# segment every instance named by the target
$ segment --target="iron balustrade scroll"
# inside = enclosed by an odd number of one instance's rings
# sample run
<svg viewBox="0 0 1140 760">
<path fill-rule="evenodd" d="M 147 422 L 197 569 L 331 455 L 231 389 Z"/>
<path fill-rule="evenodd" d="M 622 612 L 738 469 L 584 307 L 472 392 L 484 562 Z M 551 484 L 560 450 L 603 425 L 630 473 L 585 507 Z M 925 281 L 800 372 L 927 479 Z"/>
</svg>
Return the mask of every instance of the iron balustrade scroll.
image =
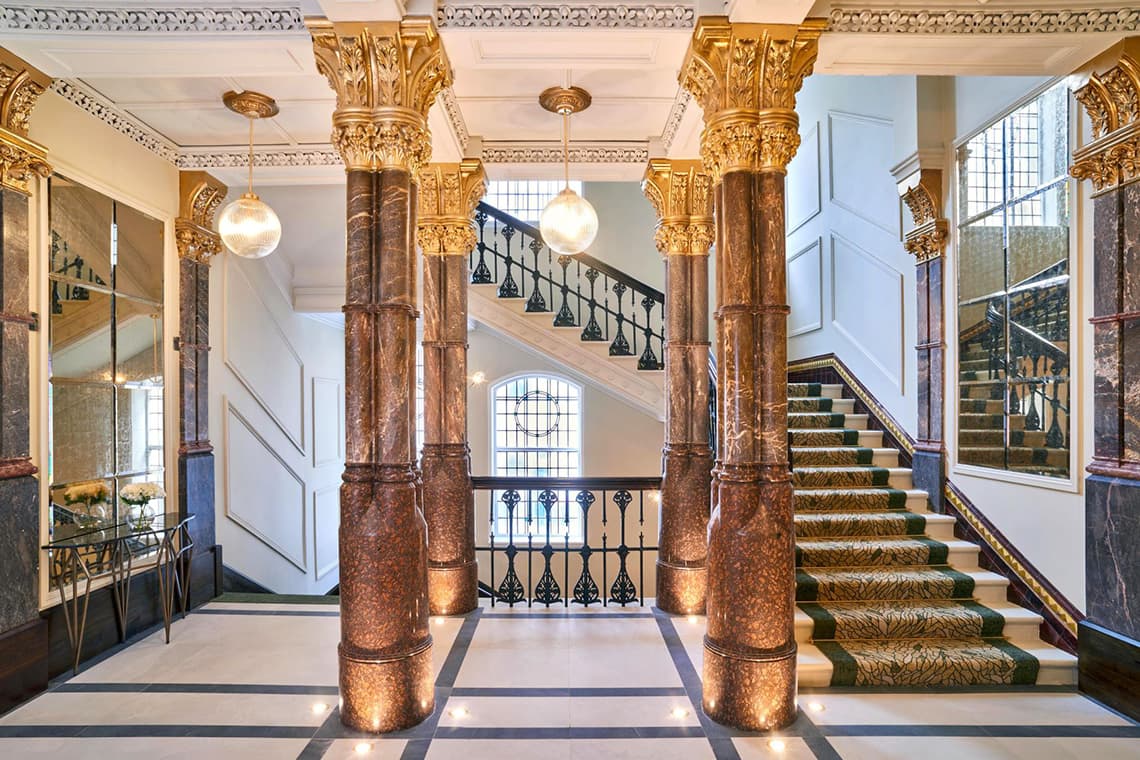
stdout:
<svg viewBox="0 0 1140 760">
<path fill-rule="evenodd" d="M 489 508 L 488 544 L 475 547 L 487 560 L 491 605 L 561 605 L 642 605 L 655 595 L 645 568 L 655 569 L 658 547 L 646 544 L 647 513 L 655 518 L 659 502 L 661 477 L 591 477 L 569 478 L 531 477 L 473 477 L 477 501 Z"/>
<path fill-rule="evenodd" d="M 544 244 L 539 229 L 481 201 L 475 215 L 479 242 L 470 257 L 471 284 L 497 285 L 497 298 L 524 300 L 526 313 L 551 313 L 554 328 L 581 328 L 580 339 L 587 342 L 606 342 L 610 356 L 636 356 L 638 370 L 659 370 L 663 368 L 664 348 L 665 294 L 584 252 L 573 256 L 556 255 Z"/>
</svg>

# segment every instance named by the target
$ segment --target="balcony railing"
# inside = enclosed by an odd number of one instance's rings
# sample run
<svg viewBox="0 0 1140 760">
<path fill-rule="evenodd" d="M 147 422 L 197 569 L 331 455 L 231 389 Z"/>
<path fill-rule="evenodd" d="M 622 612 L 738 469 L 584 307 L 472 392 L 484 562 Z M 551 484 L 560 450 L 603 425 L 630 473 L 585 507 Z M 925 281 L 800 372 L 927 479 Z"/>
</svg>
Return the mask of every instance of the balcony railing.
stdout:
<svg viewBox="0 0 1140 760">
<path fill-rule="evenodd" d="M 580 605 L 642 605 L 655 595 L 656 545 L 646 545 L 647 535 L 655 539 L 661 477 L 598 477 L 576 478 L 531 477 L 474 477 L 473 481 L 477 502 L 488 518 L 487 544 L 475 546 L 482 566 L 488 570 L 481 580 L 490 591 L 491 605 L 561 606 Z"/>
</svg>

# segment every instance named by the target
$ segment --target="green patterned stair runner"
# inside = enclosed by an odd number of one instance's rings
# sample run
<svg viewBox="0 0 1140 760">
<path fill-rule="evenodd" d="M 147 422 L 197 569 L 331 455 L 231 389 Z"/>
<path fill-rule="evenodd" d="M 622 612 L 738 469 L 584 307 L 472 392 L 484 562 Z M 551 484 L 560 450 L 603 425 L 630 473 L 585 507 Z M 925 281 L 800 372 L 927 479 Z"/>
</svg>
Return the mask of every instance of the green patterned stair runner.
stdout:
<svg viewBox="0 0 1140 760">
<path fill-rule="evenodd" d="M 1004 639 L 1006 621 L 1002 613 L 977 602 L 975 578 L 948 565 L 950 546 L 927 535 L 927 517 L 907 508 L 909 492 L 890 487 L 892 471 L 873 465 L 875 450 L 860 443 L 860 431 L 848 427 L 846 414 L 831 411 L 837 404 L 823 396 L 820 384 L 789 384 L 789 423 L 794 489 L 798 604 L 812 621 L 811 642 L 832 662 L 832 686 L 949 686 L 1033 684 L 1039 673 L 1038 659 Z M 986 390 L 981 397 L 963 395 L 962 416 L 979 426 L 970 433 L 979 448 L 992 444 L 991 418 L 999 406 Z M 1013 431 L 1018 443 L 1031 450 L 1040 434 Z"/>
</svg>

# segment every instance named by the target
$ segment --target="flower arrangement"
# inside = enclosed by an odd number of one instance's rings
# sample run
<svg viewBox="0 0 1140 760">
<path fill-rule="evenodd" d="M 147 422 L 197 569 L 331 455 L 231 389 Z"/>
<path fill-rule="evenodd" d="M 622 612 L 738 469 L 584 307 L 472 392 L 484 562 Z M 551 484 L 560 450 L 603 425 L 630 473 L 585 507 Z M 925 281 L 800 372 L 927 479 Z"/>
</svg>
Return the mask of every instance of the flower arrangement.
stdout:
<svg viewBox="0 0 1140 760">
<path fill-rule="evenodd" d="M 152 482 L 130 483 L 119 490 L 119 498 L 125 503 L 137 508 L 137 513 L 132 515 L 131 522 L 136 530 L 144 530 L 149 528 L 153 520 L 148 508 L 149 502 L 154 499 L 164 498 L 166 494 L 161 484 Z"/>
<path fill-rule="evenodd" d="M 74 510 L 76 523 L 83 527 L 92 527 L 108 517 L 108 512 L 106 503 L 110 496 L 110 492 L 105 482 L 100 480 L 72 485 L 64 489 L 63 496 L 65 503 L 71 506 L 82 505 L 82 510 Z"/>
</svg>

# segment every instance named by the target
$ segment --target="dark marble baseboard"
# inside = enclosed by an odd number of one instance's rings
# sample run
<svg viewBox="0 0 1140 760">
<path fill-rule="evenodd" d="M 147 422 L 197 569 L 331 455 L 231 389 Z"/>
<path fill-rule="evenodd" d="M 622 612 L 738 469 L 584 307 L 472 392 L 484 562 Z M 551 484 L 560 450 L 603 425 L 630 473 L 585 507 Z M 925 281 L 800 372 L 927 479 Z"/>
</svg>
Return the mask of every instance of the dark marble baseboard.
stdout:
<svg viewBox="0 0 1140 760">
<path fill-rule="evenodd" d="M 24 625 L 38 616 L 38 578 L 40 514 L 39 507 L 38 480 L 31 475 L 0 480 L 0 554 L 0 631 L 6 631 Z"/>
<path fill-rule="evenodd" d="M 912 458 L 912 474 L 914 487 L 927 492 L 932 510 L 939 513 L 944 512 L 945 467 L 943 454 L 939 452 L 916 450 Z"/>
<path fill-rule="evenodd" d="M 221 586 L 223 593 L 248 593 L 273 594 L 274 592 L 230 567 L 222 565 Z"/>
<path fill-rule="evenodd" d="M 1140 639 L 1140 481 L 1093 475 L 1086 479 L 1086 612 L 1089 618 L 1111 630 L 1133 639 Z"/>
<path fill-rule="evenodd" d="M 216 541 L 215 530 L 215 461 L 212 451 L 193 452 L 179 455 L 180 508 L 183 515 L 194 515 L 194 520 L 188 525 L 192 539 L 197 547 L 212 547 Z"/>
<path fill-rule="evenodd" d="M 1086 694 L 1136 720 L 1140 720 L 1140 642 L 1089 621 L 1085 620 L 1078 625 L 1078 688 Z"/>
<path fill-rule="evenodd" d="M 46 689 L 49 681 L 48 660 L 48 622 L 41 618 L 36 618 L 26 624 L 0 635 L 0 714 L 33 697 Z"/>
</svg>

